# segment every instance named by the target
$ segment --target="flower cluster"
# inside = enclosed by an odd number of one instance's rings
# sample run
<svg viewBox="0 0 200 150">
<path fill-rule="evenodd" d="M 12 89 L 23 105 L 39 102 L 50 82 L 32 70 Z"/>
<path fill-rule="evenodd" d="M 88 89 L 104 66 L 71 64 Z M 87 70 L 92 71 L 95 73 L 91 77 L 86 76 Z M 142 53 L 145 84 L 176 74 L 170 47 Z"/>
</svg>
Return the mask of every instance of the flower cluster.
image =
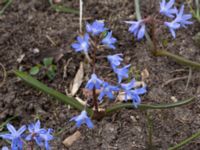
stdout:
<svg viewBox="0 0 200 150">
<path fill-rule="evenodd" d="M 90 42 L 90 38 L 89 33 L 92 36 L 96 36 L 101 34 L 105 32 L 107 32 L 107 34 L 102 40 L 99 44 L 102 44 L 107 47 L 111 49 L 115 49 L 116 47 L 114 45 L 116 42 L 117 41 L 116 38 L 112 37 L 112 31 L 109 32 L 107 28 L 104 27 L 104 23 L 103 21 L 99 21 L 95 20 L 92 24 L 87 23 L 86 28 L 87 33 L 86 33 L 82 36 L 78 36 L 77 38 L 77 42 L 76 42 L 72 44 L 72 48 L 75 49 L 76 52 L 82 51 L 88 53 L 89 48 L 91 44 Z"/>
<path fill-rule="evenodd" d="M 49 141 L 52 140 L 53 140 L 53 136 L 51 135 L 52 131 L 52 129 L 49 129 L 47 130 L 43 128 L 40 128 L 40 121 L 38 120 L 35 124 L 31 123 L 33 124 L 28 125 L 28 128 L 29 134 L 27 135 L 23 133 L 27 130 L 27 127 L 24 125 L 18 130 L 15 129 L 13 125 L 9 124 L 7 124 L 7 128 L 10 133 L 2 134 L 0 134 L 0 137 L 6 140 L 10 140 L 11 142 L 11 150 L 22 150 L 23 148 L 24 142 L 23 138 L 24 139 L 27 141 L 31 141 L 31 142 L 35 141 L 37 145 L 41 147 L 45 147 L 46 150 L 50 150 Z M 3 149 L 7 149 L 9 148 L 3 147 Z"/>
<path fill-rule="evenodd" d="M 176 35 L 175 30 L 176 30 L 182 27 L 186 28 L 186 26 L 192 24 L 192 22 L 188 20 L 192 18 L 192 15 L 190 14 L 184 14 L 184 5 L 181 6 L 179 11 L 174 5 L 175 4 L 175 0 L 171 0 L 167 2 L 165 1 L 167 0 L 162 0 L 160 3 L 160 14 L 161 14 L 175 20 L 170 22 L 164 21 L 164 25 L 169 28 L 170 33 L 172 34 L 173 38 L 176 38 Z M 132 25 L 129 28 L 129 32 L 134 34 L 134 38 L 135 37 L 139 40 L 140 40 L 144 37 L 146 28 L 146 24 L 150 23 L 153 20 L 147 19 L 143 19 L 136 21 L 126 21 L 124 22 Z"/>
<path fill-rule="evenodd" d="M 115 95 L 120 92 L 124 93 L 125 97 L 124 101 L 126 101 L 131 100 L 136 109 L 141 102 L 140 95 L 146 93 L 146 86 L 138 88 L 137 88 L 135 83 L 136 83 L 134 79 L 129 83 L 122 83 L 123 80 L 129 78 L 129 69 L 131 65 L 129 64 L 124 66 L 120 66 L 123 60 L 122 56 L 124 55 L 120 53 L 120 54 L 109 55 L 108 54 L 107 59 L 113 71 L 116 75 L 118 81 L 115 86 L 111 84 L 98 77 L 95 72 L 93 72 L 85 87 L 87 89 L 93 91 L 91 90 L 96 90 L 96 89 L 100 91 L 98 98 L 99 103 L 103 102 L 104 97 L 106 97 L 111 100 L 115 100 Z M 108 29 L 104 27 L 104 23 L 100 21 L 95 21 L 91 24 L 87 23 L 86 28 L 87 33 L 83 36 L 85 37 L 78 36 L 77 41 L 77 42 L 72 44 L 72 48 L 77 52 L 80 51 L 88 52 L 90 45 L 93 45 L 90 43 L 95 43 L 90 38 L 89 36 L 93 37 L 96 36 L 100 35 L 103 33 L 107 32 L 107 34 L 99 44 L 104 44 L 102 45 L 109 47 L 107 48 L 115 49 L 116 38 L 112 37 L 112 31 L 108 32 Z M 75 121 L 77 127 L 80 127 L 80 125 L 85 123 L 89 128 L 93 128 L 93 124 L 88 116 L 86 111 L 84 110 L 83 110 L 80 115 L 74 117 L 69 121 Z M 138 38 L 142 38 L 145 32 L 145 26 L 142 22 L 136 25 L 139 30 L 140 31 L 136 31 L 134 28 L 136 27 L 131 28 L 130 30 L 134 32 L 134 34 L 138 36 Z M 131 23 L 133 22 L 128 22 Z"/>
</svg>

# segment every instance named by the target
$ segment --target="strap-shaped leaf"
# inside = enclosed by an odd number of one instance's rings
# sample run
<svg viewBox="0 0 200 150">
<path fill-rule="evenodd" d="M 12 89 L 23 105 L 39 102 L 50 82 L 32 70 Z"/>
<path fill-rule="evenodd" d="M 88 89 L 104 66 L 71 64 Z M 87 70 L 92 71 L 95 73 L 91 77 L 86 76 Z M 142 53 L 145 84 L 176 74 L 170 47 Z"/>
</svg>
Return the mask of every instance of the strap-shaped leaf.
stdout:
<svg viewBox="0 0 200 150">
<path fill-rule="evenodd" d="M 181 106 L 191 103 L 194 99 L 195 101 L 195 97 L 191 98 L 186 100 L 180 101 L 174 103 L 164 104 L 142 104 L 138 106 L 138 109 L 146 110 L 149 109 L 167 109 Z M 132 103 L 120 103 L 122 104 L 117 104 L 111 107 L 106 109 L 106 114 L 108 114 L 114 112 L 123 108 L 135 108 Z"/>
<path fill-rule="evenodd" d="M 19 71 L 14 71 L 15 74 L 28 84 L 37 89 L 55 98 L 60 101 L 73 107 L 81 111 L 84 109 L 84 106 L 75 99 L 71 97 L 65 95 L 47 86 L 41 82 L 27 74 L 27 73 Z M 87 107 L 87 111 L 92 117 L 93 113 L 93 110 L 88 108 Z"/>
</svg>

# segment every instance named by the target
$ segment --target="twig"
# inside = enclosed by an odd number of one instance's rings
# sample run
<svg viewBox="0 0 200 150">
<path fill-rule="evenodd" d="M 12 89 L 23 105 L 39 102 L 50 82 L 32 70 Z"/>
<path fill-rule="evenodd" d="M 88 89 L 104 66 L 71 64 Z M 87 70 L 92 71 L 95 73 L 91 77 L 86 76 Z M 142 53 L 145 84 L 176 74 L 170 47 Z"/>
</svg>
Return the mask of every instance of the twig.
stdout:
<svg viewBox="0 0 200 150">
<path fill-rule="evenodd" d="M 3 86 L 5 82 L 7 77 L 7 73 L 5 68 L 2 63 L 0 63 L 1 69 L 2 67 L 3 75 L 3 79 L 1 83 L 0 84 L 0 88 Z"/>
<path fill-rule="evenodd" d="M 79 4 L 80 2 L 80 9 L 79 14 L 80 12 L 79 16 L 80 14 L 79 21 L 80 29 L 80 33 L 82 33 L 82 26 L 83 12 L 83 0 L 80 0 Z"/>
<path fill-rule="evenodd" d="M 179 80 L 183 80 L 188 78 L 188 76 L 182 76 L 184 77 L 179 77 L 167 80 L 166 82 L 162 84 L 162 88 L 163 87 L 167 85 L 172 82 L 178 81 Z"/>
<path fill-rule="evenodd" d="M 191 80 L 192 74 L 192 68 L 190 66 L 189 71 L 189 73 L 187 83 L 185 89 L 186 91 L 188 87 Z"/>
<path fill-rule="evenodd" d="M 56 44 L 49 35 L 46 35 L 46 38 L 50 41 L 53 46 L 56 46 Z"/>
</svg>

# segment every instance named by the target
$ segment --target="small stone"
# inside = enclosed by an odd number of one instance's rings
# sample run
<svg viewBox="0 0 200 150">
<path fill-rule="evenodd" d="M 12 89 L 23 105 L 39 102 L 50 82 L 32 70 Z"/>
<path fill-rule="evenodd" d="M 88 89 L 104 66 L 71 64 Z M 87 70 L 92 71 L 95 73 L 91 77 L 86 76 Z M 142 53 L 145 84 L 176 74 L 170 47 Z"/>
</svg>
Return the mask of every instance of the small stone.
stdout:
<svg viewBox="0 0 200 150">
<path fill-rule="evenodd" d="M 81 133 L 78 131 L 77 130 L 74 134 L 66 138 L 63 142 L 63 144 L 67 147 L 69 147 L 81 137 Z"/>
</svg>

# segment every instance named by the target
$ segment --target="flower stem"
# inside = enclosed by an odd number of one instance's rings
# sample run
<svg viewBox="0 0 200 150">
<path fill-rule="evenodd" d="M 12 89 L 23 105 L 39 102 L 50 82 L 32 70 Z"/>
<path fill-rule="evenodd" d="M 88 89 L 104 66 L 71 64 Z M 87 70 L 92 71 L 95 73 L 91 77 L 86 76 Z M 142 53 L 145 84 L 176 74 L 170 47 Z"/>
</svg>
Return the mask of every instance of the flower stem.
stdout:
<svg viewBox="0 0 200 150">
<path fill-rule="evenodd" d="M 92 72 L 95 73 L 96 73 L 96 58 L 97 44 L 96 39 L 93 46 L 93 59 L 92 66 L 93 64 L 92 68 Z M 94 86 L 93 91 L 93 102 L 95 109 L 96 112 L 98 112 L 98 104 L 96 92 L 96 88 Z"/>
</svg>

